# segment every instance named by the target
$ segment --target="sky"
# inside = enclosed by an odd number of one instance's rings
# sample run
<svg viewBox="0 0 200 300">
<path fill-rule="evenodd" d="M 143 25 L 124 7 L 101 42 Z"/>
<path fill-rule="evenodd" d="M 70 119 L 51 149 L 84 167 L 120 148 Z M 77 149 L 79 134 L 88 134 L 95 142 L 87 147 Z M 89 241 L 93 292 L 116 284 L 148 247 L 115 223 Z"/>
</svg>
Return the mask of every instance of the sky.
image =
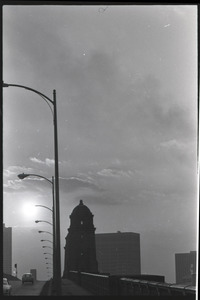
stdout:
<svg viewBox="0 0 200 300">
<path fill-rule="evenodd" d="M 135 232 L 140 234 L 141 260 L 142 274 L 164 275 L 167 282 L 175 282 L 175 253 L 189 252 L 196 249 L 198 208 L 197 197 L 197 5 L 100 5 L 3 5 L 3 78 L 5 83 L 24 85 L 39 91 L 53 100 L 53 90 L 56 89 L 58 129 L 61 250 L 61 264 L 63 273 L 65 240 L 70 224 L 69 216 L 81 198 L 93 213 L 96 233 Z M 52 193 L 51 186 L 48 182 L 37 177 L 31 177 L 21 180 L 16 176 L 21 173 L 38 174 L 51 180 L 54 175 L 54 152 L 53 117 L 51 109 L 40 96 L 24 89 L 13 87 L 3 88 L 3 167 L 4 171 L 3 218 L 6 227 L 13 227 L 13 264 L 18 263 L 18 277 L 32 268 L 37 268 L 38 279 L 47 279 L 51 274 L 47 274 L 46 263 L 51 264 L 51 255 L 45 260 L 43 245 L 51 247 L 50 242 L 42 243 L 40 239 L 52 239 L 48 232 L 39 234 L 37 230 L 52 231 L 52 226 L 44 222 L 36 224 L 34 220 L 45 220 L 51 223 L 51 211 L 37 205 L 52 207 Z"/>
</svg>

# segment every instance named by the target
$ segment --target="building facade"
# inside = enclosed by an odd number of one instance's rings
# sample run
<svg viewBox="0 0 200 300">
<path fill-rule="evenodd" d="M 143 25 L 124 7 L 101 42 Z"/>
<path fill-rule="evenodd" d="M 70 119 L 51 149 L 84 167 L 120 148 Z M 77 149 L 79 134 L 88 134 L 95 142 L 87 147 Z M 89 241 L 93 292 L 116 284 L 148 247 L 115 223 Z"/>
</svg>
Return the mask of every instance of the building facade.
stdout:
<svg viewBox="0 0 200 300">
<path fill-rule="evenodd" d="M 3 224 L 3 273 L 12 275 L 12 228 L 10 227 L 5 227 L 5 224 Z"/>
<path fill-rule="evenodd" d="M 140 275 L 141 273 L 140 243 L 140 234 L 131 232 L 119 232 L 115 233 L 109 233 L 97 234 L 95 235 L 96 243 L 96 249 L 97 257 L 99 272 L 102 273 L 108 273 L 111 275 L 136 275 L 134 274 Z"/>
<path fill-rule="evenodd" d="M 65 261 L 64 272 L 63 277 L 68 277 L 68 271 L 78 271 L 94 273 L 98 273 L 98 266 L 96 257 L 95 236 L 95 228 L 93 224 L 93 215 L 87 206 L 83 204 L 81 199 L 79 205 L 75 207 L 70 216 L 70 226 L 68 230 L 68 235 L 66 236 L 65 255 Z"/>
<path fill-rule="evenodd" d="M 195 285 L 196 271 L 196 251 L 191 251 L 188 253 L 179 253 L 175 254 L 175 265 L 176 279 L 176 283 L 179 284 L 191 284 Z"/>
</svg>

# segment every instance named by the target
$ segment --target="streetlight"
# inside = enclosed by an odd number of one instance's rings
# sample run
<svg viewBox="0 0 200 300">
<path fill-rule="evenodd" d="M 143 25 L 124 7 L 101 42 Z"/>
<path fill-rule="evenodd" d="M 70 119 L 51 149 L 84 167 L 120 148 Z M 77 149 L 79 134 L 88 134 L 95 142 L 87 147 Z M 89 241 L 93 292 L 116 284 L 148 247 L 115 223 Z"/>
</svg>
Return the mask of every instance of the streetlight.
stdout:
<svg viewBox="0 0 200 300">
<path fill-rule="evenodd" d="M 55 207 L 54 186 L 54 178 L 52 175 L 52 180 L 50 180 L 47 178 L 41 175 L 35 174 L 29 174 L 21 173 L 23 174 L 18 174 L 18 178 L 22 180 L 29 176 L 38 177 L 43 179 L 50 183 L 52 186 L 52 199 L 53 205 L 52 209 L 44 205 L 34 205 L 37 207 L 42 207 L 51 211 L 52 213 L 53 232 L 53 236 L 54 254 L 53 260 L 54 264 L 54 280 L 56 277 L 56 239 L 55 234 L 56 236 L 55 223 Z M 37 220 L 36 223 L 41 222 Z"/>
<path fill-rule="evenodd" d="M 44 205 L 34 205 L 37 207 L 42 207 L 51 211 L 52 212 L 53 228 L 53 239 L 54 253 L 55 256 L 55 223 L 54 208 L 54 200 L 53 202 L 53 209 L 51 209 L 48 207 Z M 48 241 L 52 243 L 52 241 L 48 240 L 41 240 L 41 242 L 46 241 Z M 52 182 L 51 182 L 53 185 L 53 178 L 52 176 Z"/>
<path fill-rule="evenodd" d="M 46 254 L 44 255 L 48 254 L 53 256 L 53 254 L 48 252 L 45 252 L 42 254 Z"/>
<path fill-rule="evenodd" d="M 51 232 L 47 231 L 40 231 L 42 230 L 38 231 L 38 233 L 47 233 L 53 236 L 53 234 Z"/>
<path fill-rule="evenodd" d="M 43 220 L 35 220 L 35 224 L 36 223 L 44 222 L 49 224 L 53 226 L 54 225 L 50 222 Z"/>
<path fill-rule="evenodd" d="M 52 268 L 47 266 L 46 265 L 46 269 L 51 272 L 52 275 Z"/>
<path fill-rule="evenodd" d="M 45 208 L 49 210 L 53 213 L 53 210 L 46 206 L 42 205 L 34 205 L 37 207 L 41 207 Z"/>
<path fill-rule="evenodd" d="M 53 250 L 53 248 L 49 246 L 42 246 L 42 248 L 49 248 Z"/>
<path fill-rule="evenodd" d="M 56 248 L 56 281 L 57 295 L 61 295 L 61 263 L 60 242 L 60 217 L 59 196 L 59 172 L 58 151 L 58 143 L 57 122 L 57 114 L 56 95 L 56 91 L 54 88 L 53 93 L 53 100 L 52 100 L 48 97 L 42 93 L 36 90 L 29 87 L 23 85 L 13 84 L 9 84 L 2 82 L 2 86 L 5 87 L 16 87 L 25 89 L 35 93 L 41 97 L 47 103 L 51 110 L 52 112 L 52 108 L 51 105 L 53 105 L 54 110 L 53 110 L 54 132 L 54 147 L 55 169 L 55 208 L 56 236 L 56 244 L 55 242 Z"/>
<path fill-rule="evenodd" d="M 27 177 L 32 176 L 40 177 L 40 178 L 44 179 L 50 183 L 53 184 L 53 182 L 47 178 L 43 176 L 36 174 L 29 174 L 21 173 L 23 174 L 18 174 L 18 178 L 22 180 Z"/>
<path fill-rule="evenodd" d="M 56 255 L 56 249 L 55 240 L 56 242 L 55 236 L 56 232 L 55 234 L 55 218 L 54 201 L 54 179 L 52 176 L 52 181 L 49 182 L 52 184 L 53 204 L 53 209 L 51 209 L 48 207 L 44 205 L 35 205 L 36 207 L 40 207 L 50 210 L 52 213 L 53 227 L 53 249 L 54 247 L 53 254 L 53 277 L 54 281 L 56 277 L 55 275 L 56 265 L 55 259 Z M 52 244 L 52 241 L 48 240 L 43 240 L 45 239 L 41 240 L 41 242 L 46 241 L 51 242 Z M 44 178 L 49 181 L 46 177 Z"/>
<path fill-rule="evenodd" d="M 19 179 L 23 179 L 30 176 L 39 177 L 46 180 L 47 181 L 52 185 L 52 191 L 53 205 L 53 209 L 49 208 L 48 206 L 37 204 L 34 206 L 38 207 L 42 207 L 47 209 L 51 211 L 52 213 L 53 232 L 53 240 L 54 246 L 55 248 L 53 249 L 56 249 L 55 244 L 56 239 L 55 236 L 55 217 L 54 200 L 54 178 L 52 175 L 52 180 L 49 179 L 44 176 L 36 174 L 29 174 L 21 173 L 23 174 L 18 174 Z M 36 223 L 43 222 L 38 220 L 36 221 L 34 222 Z M 45 222 L 47 223 L 47 221 L 42 221 Z"/>
<path fill-rule="evenodd" d="M 45 240 L 47 239 L 43 240 L 42 238 L 41 242 L 47 241 L 53 244 L 53 242 L 49 240 Z"/>
</svg>

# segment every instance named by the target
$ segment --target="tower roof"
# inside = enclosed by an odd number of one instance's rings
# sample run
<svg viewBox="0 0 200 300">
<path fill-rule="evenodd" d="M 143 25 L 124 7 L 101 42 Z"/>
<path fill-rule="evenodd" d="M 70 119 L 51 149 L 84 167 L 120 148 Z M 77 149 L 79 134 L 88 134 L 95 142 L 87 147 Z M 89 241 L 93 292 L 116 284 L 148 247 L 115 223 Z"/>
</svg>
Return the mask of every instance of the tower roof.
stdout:
<svg viewBox="0 0 200 300">
<path fill-rule="evenodd" d="M 83 200 L 80 200 L 79 206 L 78 204 L 75 208 L 74 208 L 70 217 L 81 217 L 90 215 L 91 216 L 92 214 L 90 210 L 87 206 L 83 204 Z"/>
</svg>

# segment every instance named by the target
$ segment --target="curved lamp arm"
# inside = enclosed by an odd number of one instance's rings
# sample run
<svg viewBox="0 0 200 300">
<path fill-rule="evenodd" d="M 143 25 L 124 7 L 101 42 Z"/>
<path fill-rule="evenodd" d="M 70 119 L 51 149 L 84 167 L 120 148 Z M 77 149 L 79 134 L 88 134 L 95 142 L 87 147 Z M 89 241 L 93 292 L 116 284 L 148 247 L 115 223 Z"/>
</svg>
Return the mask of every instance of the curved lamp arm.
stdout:
<svg viewBox="0 0 200 300">
<path fill-rule="evenodd" d="M 51 211 L 52 213 L 53 211 L 53 210 L 46 206 L 42 205 L 34 205 L 37 207 L 42 207 L 47 209 Z"/>
<path fill-rule="evenodd" d="M 29 90 L 36 93 L 37 94 L 43 97 L 54 105 L 54 102 L 48 97 L 42 93 L 32 88 L 22 85 L 12 84 L 8 84 L 3 82 L 2 85 L 4 87 L 8 87 L 10 86 L 23 88 L 27 90 Z"/>
<path fill-rule="evenodd" d="M 50 183 L 53 184 L 53 182 L 47 178 L 43 176 L 35 174 L 29 174 L 21 173 L 23 174 L 18 174 L 18 178 L 22 180 L 27 177 L 29 176 L 33 176 L 42 178 L 46 180 Z"/>
<path fill-rule="evenodd" d="M 51 232 L 47 231 L 38 231 L 38 233 L 47 233 L 53 236 L 53 234 Z"/>
<path fill-rule="evenodd" d="M 49 224 L 53 226 L 54 225 L 50 222 L 43 220 L 36 220 L 35 223 L 37 223 L 44 222 Z"/>
</svg>

